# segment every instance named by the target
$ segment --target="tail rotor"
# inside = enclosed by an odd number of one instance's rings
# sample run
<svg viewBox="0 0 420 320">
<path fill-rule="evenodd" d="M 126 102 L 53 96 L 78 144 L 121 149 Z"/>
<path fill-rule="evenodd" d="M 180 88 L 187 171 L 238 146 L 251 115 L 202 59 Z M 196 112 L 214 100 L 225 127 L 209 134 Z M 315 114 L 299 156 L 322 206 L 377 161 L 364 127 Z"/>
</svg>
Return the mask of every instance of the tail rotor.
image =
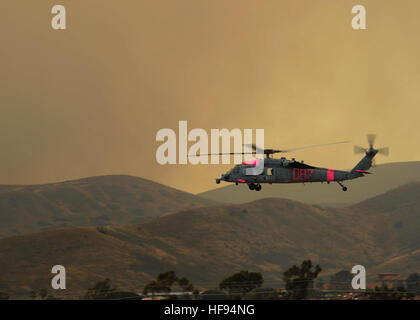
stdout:
<svg viewBox="0 0 420 320">
<path fill-rule="evenodd" d="M 378 153 L 384 155 L 384 156 L 388 156 L 389 154 L 389 149 L 388 147 L 384 147 L 379 149 L 378 148 Z"/>
<path fill-rule="evenodd" d="M 388 147 L 384 147 L 377 149 L 374 148 L 374 143 L 376 139 L 376 134 L 367 134 L 367 139 L 369 146 L 369 148 L 367 149 L 357 145 L 354 145 L 354 153 L 357 154 L 362 154 L 364 153 L 368 155 L 370 154 L 374 155 L 377 154 L 381 154 L 385 156 L 389 156 L 389 149 Z"/>
<path fill-rule="evenodd" d="M 367 152 L 368 150 L 360 146 L 356 145 L 354 145 L 354 153 L 357 154 L 363 154 Z"/>
<path fill-rule="evenodd" d="M 367 140 L 370 148 L 373 149 L 373 145 L 376 139 L 376 134 L 367 134 Z"/>
</svg>

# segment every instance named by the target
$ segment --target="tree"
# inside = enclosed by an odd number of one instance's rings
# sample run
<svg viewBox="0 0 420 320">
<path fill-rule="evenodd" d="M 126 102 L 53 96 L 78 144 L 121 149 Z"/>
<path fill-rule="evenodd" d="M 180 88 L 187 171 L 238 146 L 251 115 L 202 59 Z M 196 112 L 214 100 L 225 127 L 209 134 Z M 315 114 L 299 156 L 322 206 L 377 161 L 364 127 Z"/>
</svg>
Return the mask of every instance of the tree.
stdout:
<svg viewBox="0 0 420 320">
<path fill-rule="evenodd" d="M 143 294 L 146 295 L 150 293 L 155 293 L 160 292 L 161 288 L 157 282 L 156 281 L 152 281 L 147 284 L 146 285 L 143 289 Z"/>
<path fill-rule="evenodd" d="M 400 300 L 409 297 L 406 288 L 401 286 L 396 288 L 390 288 L 389 289 L 387 285 L 383 285 L 380 287 L 376 286 L 374 290 L 369 290 L 366 292 L 366 296 L 371 300 Z"/>
<path fill-rule="evenodd" d="M 39 292 L 39 296 L 41 299 L 45 299 L 47 297 L 47 293 L 48 294 L 46 289 L 44 288 L 45 289 L 41 289 Z"/>
<path fill-rule="evenodd" d="M 323 290 L 325 285 L 325 280 L 321 278 L 319 279 L 315 282 L 315 287 L 320 290 Z"/>
<path fill-rule="evenodd" d="M 275 290 L 276 289 L 264 287 L 266 288 L 256 288 L 252 290 L 243 296 L 242 300 L 277 300 L 279 299 L 279 295 L 277 291 Z"/>
<path fill-rule="evenodd" d="M 52 295 L 48 295 L 47 289 L 43 288 L 38 291 L 32 291 L 30 292 L 30 296 L 32 299 L 36 299 L 38 298 L 42 300 L 44 300 L 50 297 Z"/>
<path fill-rule="evenodd" d="M 283 281 L 286 283 L 287 297 L 291 299 L 305 299 L 310 295 L 310 291 L 313 287 L 313 282 L 321 271 L 321 267 L 317 264 L 314 269 L 311 260 L 306 260 L 302 262 L 300 267 L 295 265 L 283 273 Z"/>
<path fill-rule="evenodd" d="M 131 299 L 129 300 L 141 299 L 137 292 L 124 291 L 120 291 L 115 287 L 111 285 L 111 280 L 107 278 L 107 279 L 98 282 L 91 288 L 89 288 L 84 298 L 92 300 L 99 300 L 122 299 Z M 55 297 L 51 296 L 47 296 L 47 299 L 55 299 Z"/>
<path fill-rule="evenodd" d="M 217 290 L 208 290 L 203 292 L 198 296 L 199 301 L 200 300 L 228 300 L 229 298 L 229 296 L 224 292 Z"/>
<path fill-rule="evenodd" d="M 170 292 L 171 289 L 170 288 L 177 280 L 177 278 L 174 271 L 167 271 L 169 272 L 161 273 L 159 274 L 157 278 L 157 282 L 169 292 Z"/>
<path fill-rule="evenodd" d="M 333 290 L 348 292 L 352 291 L 352 287 L 351 285 L 353 276 L 350 272 L 346 270 L 342 270 L 331 276 L 330 281 L 330 289 Z"/>
<path fill-rule="evenodd" d="M 194 287 L 193 286 L 189 281 L 187 278 L 183 277 L 179 279 L 178 278 L 177 284 L 182 288 L 183 292 L 190 292 L 194 291 Z"/>
<path fill-rule="evenodd" d="M 0 292 L 0 300 L 8 300 L 9 299 L 9 295 L 3 292 Z"/>
<path fill-rule="evenodd" d="M 252 290 L 261 286 L 263 282 L 263 276 L 258 272 L 240 271 L 225 279 L 221 282 L 219 286 L 220 290 L 228 290 L 230 294 L 244 294 Z"/>
<path fill-rule="evenodd" d="M 406 281 L 407 285 L 407 290 L 410 294 L 411 295 L 416 296 L 420 295 L 420 277 L 418 273 L 414 273 L 410 275 L 409 276 Z"/>
<path fill-rule="evenodd" d="M 95 284 L 93 288 L 89 288 L 85 296 L 85 299 L 90 299 L 101 300 L 110 299 L 112 295 L 115 291 L 116 290 L 111 284 L 111 280 L 107 278 L 108 279 L 106 279 Z"/>
<path fill-rule="evenodd" d="M 154 293 L 167 293 L 171 292 L 171 288 L 174 284 L 178 284 L 184 292 L 190 292 L 194 291 L 194 287 L 186 277 L 178 278 L 174 271 L 166 271 L 168 272 L 160 273 L 157 277 L 157 279 L 152 281 L 145 286 L 143 290 L 143 294 Z"/>
</svg>

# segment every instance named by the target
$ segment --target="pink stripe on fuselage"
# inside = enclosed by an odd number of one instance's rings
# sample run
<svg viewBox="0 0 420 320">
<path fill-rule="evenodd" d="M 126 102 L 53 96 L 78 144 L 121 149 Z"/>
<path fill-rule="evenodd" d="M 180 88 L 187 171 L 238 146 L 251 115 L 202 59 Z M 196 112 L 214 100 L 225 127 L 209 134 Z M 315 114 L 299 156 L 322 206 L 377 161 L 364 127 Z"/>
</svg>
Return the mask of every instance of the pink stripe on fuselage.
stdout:
<svg viewBox="0 0 420 320">
<path fill-rule="evenodd" d="M 237 179 L 238 183 L 239 182 L 245 183 L 245 180 L 241 179 Z"/>
<path fill-rule="evenodd" d="M 258 159 L 255 159 L 251 160 L 242 162 L 242 165 L 258 165 L 259 161 Z"/>
<path fill-rule="evenodd" d="M 327 181 L 334 181 L 334 169 L 328 169 L 327 174 Z"/>
</svg>

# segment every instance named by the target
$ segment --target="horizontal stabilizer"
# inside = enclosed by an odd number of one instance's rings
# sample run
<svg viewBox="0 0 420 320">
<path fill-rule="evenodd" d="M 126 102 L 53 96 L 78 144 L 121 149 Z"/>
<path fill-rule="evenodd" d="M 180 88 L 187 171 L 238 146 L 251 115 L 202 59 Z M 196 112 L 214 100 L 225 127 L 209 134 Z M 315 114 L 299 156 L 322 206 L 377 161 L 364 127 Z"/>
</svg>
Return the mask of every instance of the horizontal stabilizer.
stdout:
<svg viewBox="0 0 420 320">
<path fill-rule="evenodd" d="M 354 170 L 357 172 L 365 174 L 371 174 L 373 173 L 363 170 Z"/>
</svg>

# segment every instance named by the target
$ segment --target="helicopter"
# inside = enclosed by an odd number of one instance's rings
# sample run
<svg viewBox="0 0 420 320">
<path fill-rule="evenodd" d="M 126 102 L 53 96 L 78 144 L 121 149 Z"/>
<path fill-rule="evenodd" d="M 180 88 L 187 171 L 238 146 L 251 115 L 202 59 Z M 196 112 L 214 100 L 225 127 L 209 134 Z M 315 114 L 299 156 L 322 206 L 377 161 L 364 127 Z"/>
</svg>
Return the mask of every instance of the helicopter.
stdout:
<svg viewBox="0 0 420 320">
<path fill-rule="evenodd" d="M 354 145 L 354 152 L 357 154 L 364 153 L 365 155 L 357 164 L 354 168 L 349 171 L 331 169 L 312 166 L 305 163 L 303 161 L 299 162 L 293 158 L 289 160 L 284 157 L 277 159 L 270 156 L 279 153 L 285 153 L 297 150 L 324 146 L 333 144 L 346 143 L 351 141 L 346 141 L 281 150 L 273 149 L 262 149 L 254 144 L 245 146 L 252 148 L 253 152 L 229 153 L 218 153 L 218 155 L 229 154 L 265 154 L 263 166 L 260 174 L 249 174 L 249 168 L 254 168 L 259 165 L 260 158 L 242 162 L 234 167 L 219 178 L 215 178 L 218 185 L 222 181 L 238 184 L 247 184 L 250 190 L 260 191 L 262 188 L 261 184 L 266 183 L 270 184 L 275 183 L 289 183 L 328 182 L 326 183 L 336 182 L 340 185 L 343 191 L 347 191 L 347 187 L 343 185 L 343 181 L 356 179 L 371 173 L 367 171 L 371 168 L 374 157 L 378 154 L 382 154 L 386 156 L 389 154 L 389 147 L 375 149 L 373 145 L 376 138 L 376 134 L 367 134 L 367 140 L 370 148 L 365 148 Z"/>
</svg>

